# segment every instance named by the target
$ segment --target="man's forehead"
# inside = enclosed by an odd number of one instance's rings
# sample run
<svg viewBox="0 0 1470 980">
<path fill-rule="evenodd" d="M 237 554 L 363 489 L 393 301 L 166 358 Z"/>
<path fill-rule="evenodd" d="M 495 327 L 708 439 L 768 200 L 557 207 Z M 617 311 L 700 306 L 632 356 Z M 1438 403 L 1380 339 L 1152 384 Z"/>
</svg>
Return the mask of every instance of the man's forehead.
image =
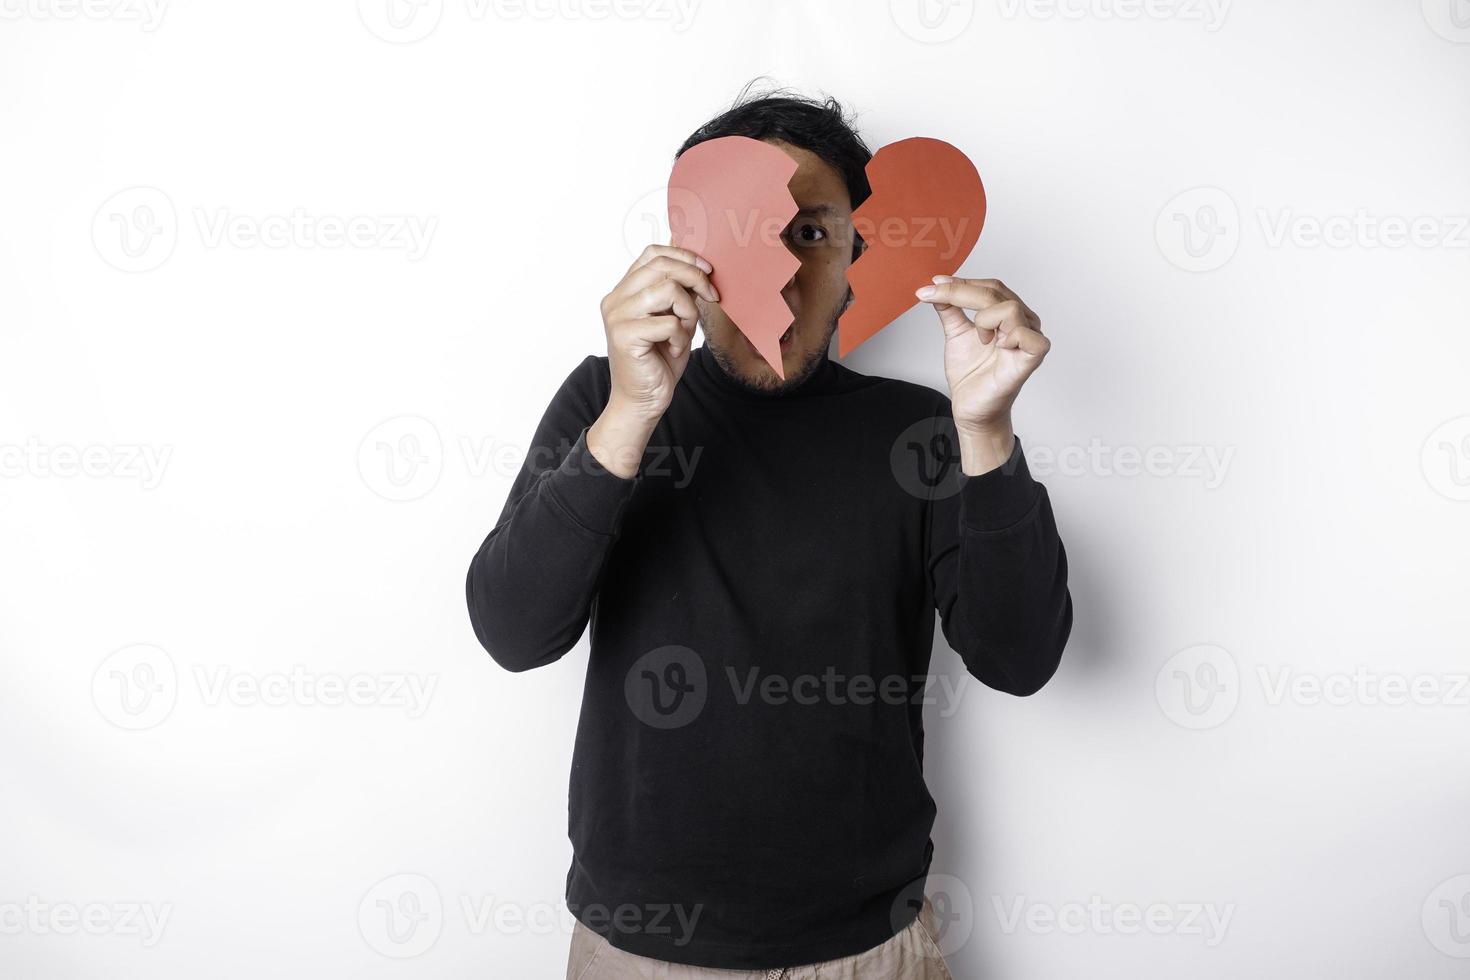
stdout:
<svg viewBox="0 0 1470 980">
<path fill-rule="evenodd" d="M 798 206 L 796 217 L 815 220 L 836 221 L 844 221 L 851 219 L 851 209 L 845 186 L 839 180 L 835 188 L 827 185 L 813 187 L 801 185 L 794 177 L 790 184 L 791 193 Z"/>
<path fill-rule="evenodd" d="M 841 174 L 829 163 L 810 151 L 778 140 L 770 140 L 772 144 L 778 147 L 797 163 L 797 168 L 789 182 L 789 188 L 799 208 L 798 214 L 802 216 L 838 218 L 850 215 L 851 208 L 848 190 Z"/>
</svg>

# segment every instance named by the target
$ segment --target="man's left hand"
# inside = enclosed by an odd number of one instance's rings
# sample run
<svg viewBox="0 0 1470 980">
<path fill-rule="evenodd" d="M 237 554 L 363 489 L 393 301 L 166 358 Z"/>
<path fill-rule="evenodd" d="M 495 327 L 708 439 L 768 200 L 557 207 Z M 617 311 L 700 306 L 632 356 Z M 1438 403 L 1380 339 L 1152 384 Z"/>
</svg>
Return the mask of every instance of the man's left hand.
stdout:
<svg viewBox="0 0 1470 980">
<path fill-rule="evenodd" d="M 1042 334 L 1040 318 L 1010 289 L 996 279 L 971 280 L 936 275 L 933 285 L 919 289 L 916 296 L 934 307 L 945 333 L 944 359 L 955 424 L 959 436 L 963 471 L 973 476 L 998 467 L 1009 458 L 1015 445 L 1010 410 L 1023 384 L 1041 364 L 1052 343 Z"/>
</svg>

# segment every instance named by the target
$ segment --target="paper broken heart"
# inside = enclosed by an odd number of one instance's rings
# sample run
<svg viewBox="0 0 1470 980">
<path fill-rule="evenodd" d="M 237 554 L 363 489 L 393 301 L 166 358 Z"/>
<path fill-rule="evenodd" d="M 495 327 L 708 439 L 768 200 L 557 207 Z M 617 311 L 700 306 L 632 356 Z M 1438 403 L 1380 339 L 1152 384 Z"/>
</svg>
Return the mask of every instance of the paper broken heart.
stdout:
<svg viewBox="0 0 1470 980">
<path fill-rule="evenodd" d="M 712 281 L 720 297 L 720 306 L 780 377 L 785 378 L 779 339 L 795 318 L 780 293 L 801 265 L 799 260 L 787 247 L 781 233 L 799 209 L 787 186 L 798 165 L 790 156 L 768 143 L 732 135 L 697 144 L 679 156 L 669 180 L 668 205 L 672 244 L 698 253 L 713 265 Z"/>
<path fill-rule="evenodd" d="M 796 169 L 795 161 L 772 145 L 744 137 L 723 137 L 695 145 L 679 157 L 669 181 L 668 208 L 673 244 L 699 253 L 711 263 L 723 310 L 781 378 L 785 378 L 778 338 L 795 319 L 780 293 L 800 266 L 781 233 L 799 209 L 787 186 Z M 978 241 L 986 215 L 986 194 L 975 165 L 958 148 L 938 139 L 915 137 L 883 146 L 865 168 L 873 194 L 853 212 L 853 228 L 865 241 L 865 249 L 848 271 L 853 300 L 839 320 L 838 356 L 844 356 L 917 303 L 914 292 L 936 276 L 956 273 Z"/>
<path fill-rule="evenodd" d="M 865 167 L 873 194 L 853 212 L 853 227 L 864 240 L 866 248 L 847 274 L 854 299 L 839 321 L 839 356 L 844 356 L 917 303 L 915 291 L 939 275 L 952 275 L 961 267 L 979 238 L 986 215 L 986 197 L 982 181 L 973 163 L 952 144 L 932 138 L 910 138 L 881 147 Z"/>
</svg>

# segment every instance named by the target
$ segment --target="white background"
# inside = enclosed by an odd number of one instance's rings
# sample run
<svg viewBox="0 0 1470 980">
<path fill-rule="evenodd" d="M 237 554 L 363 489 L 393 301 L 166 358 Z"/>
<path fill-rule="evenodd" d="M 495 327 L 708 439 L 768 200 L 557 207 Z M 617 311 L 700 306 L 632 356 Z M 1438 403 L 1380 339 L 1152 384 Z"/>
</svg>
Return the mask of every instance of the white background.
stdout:
<svg viewBox="0 0 1470 980">
<path fill-rule="evenodd" d="M 898 0 L 868 4 L 626 0 L 612 11 L 593 0 L 424 0 L 391 22 L 383 0 L 325 4 L 2 0 L 0 124 L 0 665 L 0 974 L 9 977 L 560 977 L 565 958 L 566 785 L 586 647 L 530 675 L 504 674 L 475 644 L 462 603 L 465 563 L 495 519 L 535 421 L 565 373 L 603 341 L 596 304 L 651 232 L 674 148 L 757 74 L 849 101 L 871 145 L 928 134 L 965 148 L 985 176 L 991 216 L 965 273 L 1002 277 L 1040 312 L 1056 348 L 1019 403 L 1017 425 L 1050 489 L 1071 560 L 1076 626 L 1059 676 L 1036 698 L 1015 700 L 973 685 L 952 717 L 930 719 L 930 782 L 940 803 L 934 879 L 959 913 L 945 936 L 957 977 L 1463 976 L 1470 962 L 1470 690 L 1466 690 L 1470 528 L 1470 230 L 1470 5 L 1464 0 L 1237 2 L 1094 0 Z M 940 329 L 914 312 L 857 351 L 852 368 L 941 385 Z M 354 703 L 331 704 L 332 684 L 359 685 Z"/>
</svg>

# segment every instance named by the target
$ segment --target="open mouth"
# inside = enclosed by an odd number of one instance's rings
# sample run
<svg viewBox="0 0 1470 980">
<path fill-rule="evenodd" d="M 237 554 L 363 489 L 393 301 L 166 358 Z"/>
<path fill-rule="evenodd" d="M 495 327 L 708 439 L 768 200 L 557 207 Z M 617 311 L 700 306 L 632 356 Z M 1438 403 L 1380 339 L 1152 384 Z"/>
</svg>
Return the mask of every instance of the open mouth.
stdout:
<svg viewBox="0 0 1470 980">
<path fill-rule="evenodd" d="M 779 338 L 780 345 L 783 351 L 789 350 L 793 339 L 795 325 L 793 323 Z"/>
</svg>

